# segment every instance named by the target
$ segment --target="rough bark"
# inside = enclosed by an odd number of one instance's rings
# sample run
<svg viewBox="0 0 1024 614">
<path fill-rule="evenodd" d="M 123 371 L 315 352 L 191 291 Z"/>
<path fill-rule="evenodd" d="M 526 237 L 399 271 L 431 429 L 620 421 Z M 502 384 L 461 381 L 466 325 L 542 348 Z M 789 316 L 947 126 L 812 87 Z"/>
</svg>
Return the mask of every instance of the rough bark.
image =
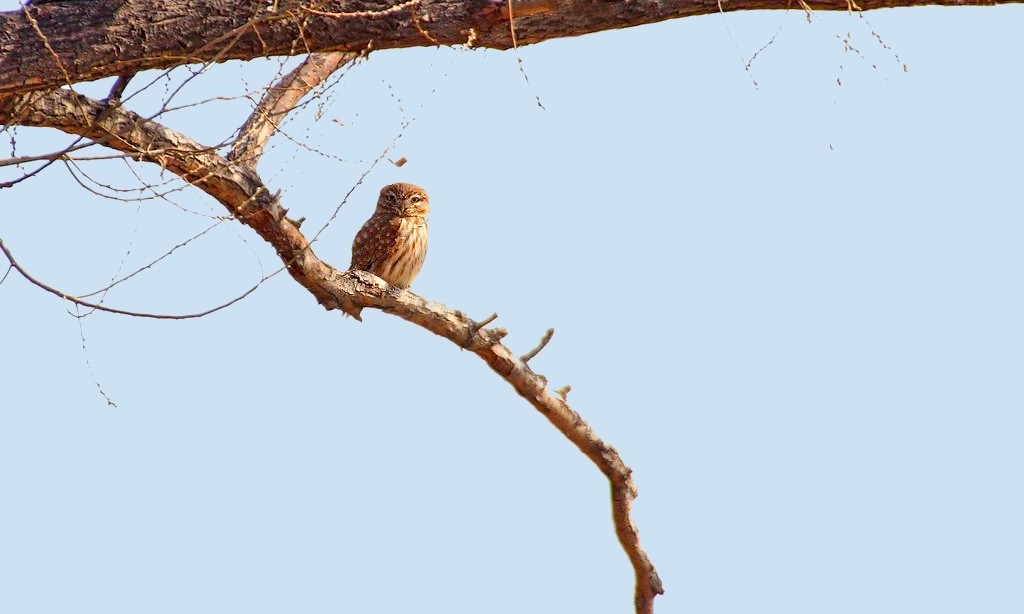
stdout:
<svg viewBox="0 0 1024 614">
<path fill-rule="evenodd" d="M 24 6 L 22 10 L 0 13 L 0 92 L 25 92 L 147 69 L 165 69 L 184 64 L 332 51 L 362 53 L 378 49 L 441 45 L 466 45 L 503 49 L 512 48 L 508 0 L 351 0 L 316 2 L 289 0 L 93 0 L 87 2 L 58 0 Z M 516 41 L 520 45 L 720 11 L 797 8 L 798 0 L 710 0 L 512 0 Z M 926 5 L 990 5 L 1018 2 L 1022 0 L 862 0 L 857 4 L 863 9 Z M 848 0 L 816 0 L 811 3 L 814 10 L 849 10 Z"/>
</svg>

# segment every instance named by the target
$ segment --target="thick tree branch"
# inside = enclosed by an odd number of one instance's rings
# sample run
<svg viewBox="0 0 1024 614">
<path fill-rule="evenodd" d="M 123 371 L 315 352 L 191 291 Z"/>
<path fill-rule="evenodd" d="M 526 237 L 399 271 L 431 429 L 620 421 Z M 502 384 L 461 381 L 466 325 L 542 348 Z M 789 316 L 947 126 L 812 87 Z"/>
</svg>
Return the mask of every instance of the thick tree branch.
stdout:
<svg viewBox="0 0 1024 614">
<path fill-rule="evenodd" d="M 0 93 L 44 89 L 147 69 L 165 69 L 185 64 L 334 51 L 361 52 L 365 50 L 440 45 L 467 45 L 503 49 L 511 49 L 508 0 L 332 0 L 312 4 L 307 0 L 279 0 L 275 2 L 244 0 L 92 0 L 88 2 L 50 2 L 0 14 Z M 690 16 L 726 11 L 791 8 L 791 0 L 682 0 L 512 0 L 511 5 L 518 45 Z M 894 7 L 930 5 L 992 5 L 1019 2 L 1023 0 L 862 0 L 857 4 L 865 10 Z M 809 3 L 814 10 L 849 10 L 848 0 L 814 0 Z"/>
<path fill-rule="evenodd" d="M 637 492 L 629 470 L 615 449 L 601 440 L 565 400 L 548 392 L 546 378 L 534 372 L 501 341 L 506 332 L 499 328 L 486 328 L 458 311 L 389 285 L 374 275 L 359 271 L 339 271 L 316 257 L 305 238 L 249 164 L 231 162 L 198 143 L 159 124 L 119 107 L 111 106 L 65 89 L 19 95 L 0 95 L 0 123 L 51 127 L 94 140 L 139 159 L 161 165 L 216 198 L 236 217 L 274 247 L 290 274 L 327 309 L 340 309 L 352 314 L 363 308 L 377 308 L 418 325 L 478 355 L 589 458 L 609 480 L 616 533 L 633 566 L 636 578 L 636 612 L 644 614 L 653 612 L 654 597 L 663 592 L 661 580 L 640 544 L 637 529 L 629 514 Z"/>
</svg>

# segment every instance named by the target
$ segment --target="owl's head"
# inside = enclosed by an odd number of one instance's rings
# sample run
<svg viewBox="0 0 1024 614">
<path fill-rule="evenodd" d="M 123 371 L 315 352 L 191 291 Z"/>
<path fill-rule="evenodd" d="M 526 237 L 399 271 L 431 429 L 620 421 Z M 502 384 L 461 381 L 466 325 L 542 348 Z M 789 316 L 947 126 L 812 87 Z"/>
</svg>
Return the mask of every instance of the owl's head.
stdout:
<svg viewBox="0 0 1024 614">
<path fill-rule="evenodd" d="M 425 190 L 415 185 L 407 183 L 394 183 L 382 188 L 377 204 L 378 211 L 385 211 L 393 215 L 402 217 L 425 216 L 430 212 L 429 198 Z"/>
</svg>

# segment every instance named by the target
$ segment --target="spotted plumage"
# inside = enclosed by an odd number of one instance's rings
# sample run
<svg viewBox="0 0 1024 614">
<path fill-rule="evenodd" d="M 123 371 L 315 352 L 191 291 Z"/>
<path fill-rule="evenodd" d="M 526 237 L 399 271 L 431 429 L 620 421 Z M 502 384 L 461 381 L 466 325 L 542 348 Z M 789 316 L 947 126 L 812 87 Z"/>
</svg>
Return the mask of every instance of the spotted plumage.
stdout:
<svg viewBox="0 0 1024 614">
<path fill-rule="evenodd" d="M 367 271 L 383 279 L 390 284 L 403 288 L 408 288 L 422 267 L 427 252 L 427 222 L 426 217 L 429 213 L 429 197 L 423 188 L 407 183 L 397 183 L 386 186 L 381 190 L 375 212 L 356 235 L 352 247 L 352 261 L 350 269 Z"/>
</svg>

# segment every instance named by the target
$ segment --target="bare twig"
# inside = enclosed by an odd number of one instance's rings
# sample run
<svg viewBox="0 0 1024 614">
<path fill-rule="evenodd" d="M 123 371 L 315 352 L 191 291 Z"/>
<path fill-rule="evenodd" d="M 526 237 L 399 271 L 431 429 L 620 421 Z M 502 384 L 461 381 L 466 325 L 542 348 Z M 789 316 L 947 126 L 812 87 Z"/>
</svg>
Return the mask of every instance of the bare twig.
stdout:
<svg viewBox="0 0 1024 614">
<path fill-rule="evenodd" d="M 97 378 L 91 362 L 87 346 L 84 329 L 84 321 L 85 317 L 80 314 L 78 304 L 75 305 L 76 314 L 73 314 L 76 318 L 78 324 L 83 355 L 86 367 L 93 383 L 96 387 L 99 393 L 105 400 L 109 406 L 117 408 L 117 405 L 106 392 Z"/>
<path fill-rule="evenodd" d="M 118 76 L 115 81 L 105 101 L 109 102 L 114 101 L 120 101 L 123 94 L 129 82 L 136 73 L 133 71 Z"/>
<path fill-rule="evenodd" d="M 571 385 L 566 384 L 566 385 L 559 389 L 555 391 L 558 396 L 564 401 L 566 401 L 568 393 L 572 390 Z"/>
<path fill-rule="evenodd" d="M 49 153 L 29 156 L 23 156 L 0 159 L 0 167 L 23 164 L 36 161 L 54 161 L 65 157 L 68 153 L 89 147 L 95 146 L 95 142 L 88 142 L 69 147 Z"/>
<path fill-rule="evenodd" d="M 0 250 L 10 263 L 11 267 L 29 282 L 45 291 L 79 306 L 120 315 L 153 319 L 179 320 L 200 318 L 226 308 L 242 300 L 252 293 L 263 283 L 264 279 L 240 295 L 225 303 L 199 313 L 185 314 L 157 314 L 141 312 L 136 312 L 107 307 L 98 303 L 89 302 L 63 292 L 37 279 L 30 274 L 18 263 L 1 238 L 0 241 Z"/>
<path fill-rule="evenodd" d="M 467 337 L 465 342 L 460 347 L 467 350 L 466 346 L 469 342 L 476 338 L 476 334 L 489 324 L 498 318 L 498 313 L 493 313 L 480 322 L 475 322 L 471 321 L 470 328 L 471 334 Z M 508 333 L 503 329 L 499 328 L 492 331 L 500 334 L 499 339 L 505 337 Z"/>
<path fill-rule="evenodd" d="M 353 11 L 335 12 L 322 11 L 307 7 L 300 7 L 303 11 L 310 14 L 339 19 L 346 19 L 367 18 L 372 19 L 386 16 L 393 13 L 400 12 L 409 7 L 414 7 L 422 1 L 420 0 L 406 0 L 406 1 L 378 10 Z"/>
<path fill-rule="evenodd" d="M 521 73 L 529 89 L 534 96 L 538 106 L 542 109 L 546 109 L 538 96 L 533 91 L 532 85 L 527 74 L 521 57 L 519 53 L 519 47 L 514 23 L 515 17 L 513 10 L 513 0 L 507 0 L 507 6 L 504 12 L 507 11 L 507 16 L 512 46 Z M 549 3 L 542 0 L 538 2 L 523 2 L 521 7 L 522 11 L 519 16 L 541 14 L 551 12 L 555 8 Z"/>
<path fill-rule="evenodd" d="M 234 146 L 226 158 L 231 161 L 243 160 L 253 165 L 262 154 L 269 138 L 275 133 L 286 114 L 294 108 L 307 93 L 322 83 L 337 69 L 359 56 L 354 53 L 335 52 L 310 54 L 301 64 L 272 87 L 268 88 L 264 96 L 241 129 Z"/>
<path fill-rule="evenodd" d="M 108 106 L 92 121 L 100 122 L 112 113 L 115 108 L 121 106 L 121 98 L 130 80 L 136 74 L 135 70 L 118 76 L 111 88 L 108 95 L 103 101 Z"/>
<path fill-rule="evenodd" d="M 73 81 L 64 64 L 57 53 L 53 48 L 48 38 L 42 31 L 37 20 L 29 9 L 30 4 L 27 1 L 21 8 L 26 18 L 48 52 L 54 63 L 64 78 L 64 84 L 70 87 Z"/>
<path fill-rule="evenodd" d="M 521 356 L 520 359 L 524 364 L 529 362 L 533 358 L 549 343 L 554 333 L 554 328 L 549 328 L 545 333 L 536 347 L 535 347 L 527 353 Z"/>
<path fill-rule="evenodd" d="M 498 318 L 498 313 L 493 313 L 483 320 L 474 324 L 477 329 L 480 329 L 486 326 Z"/>
<path fill-rule="evenodd" d="M 43 164 L 29 172 L 26 173 L 15 179 L 3 182 L 0 182 L 0 189 L 9 188 L 37 175 L 54 163 L 60 157 L 56 157 L 48 160 Z"/>
<path fill-rule="evenodd" d="M 129 274 L 112 280 L 107 286 L 81 296 L 81 298 L 86 298 L 105 292 L 122 283 L 151 268 L 163 260 L 171 256 L 174 252 L 206 234 L 221 224 L 223 220 L 219 220 L 202 231 L 186 240 L 175 245 L 159 257 Z"/>
</svg>

